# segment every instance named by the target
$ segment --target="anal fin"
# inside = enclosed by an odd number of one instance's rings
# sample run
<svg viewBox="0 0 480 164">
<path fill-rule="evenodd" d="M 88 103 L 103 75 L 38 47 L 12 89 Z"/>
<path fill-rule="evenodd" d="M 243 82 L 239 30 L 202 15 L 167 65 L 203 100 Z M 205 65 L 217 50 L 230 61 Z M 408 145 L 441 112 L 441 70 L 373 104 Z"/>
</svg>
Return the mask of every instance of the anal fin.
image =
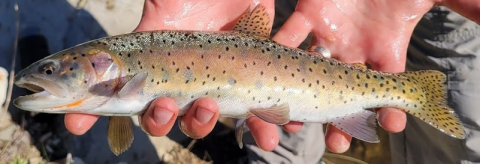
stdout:
<svg viewBox="0 0 480 164">
<path fill-rule="evenodd" d="M 263 108 L 251 109 L 250 112 L 257 117 L 267 122 L 278 125 L 283 125 L 289 122 L 290 121 L 290 117 L 289 112 L 290 112 L 288 104 L 284 103 L 286 104 L 276 105 L 275 105 L 269 108 Z"/>
<path fill-rule="evenodd" d="M 240 149 L 244 148 L 243 147 L 243 140 L 244 128 L 246 123 L 246 119 L 240 119 L 242 120 L 238 120 L 236 124 L 235 133 L 237 144 L 238 144 Z"/>
<path fill-rule="evenodd" d="M 134 139 L 132 123 L 130 117 L 126 116 L 111 116 L 109 119 L 108 130 L 107 135 L 108 133 L 108 143 L 110 147 L 112 152 L 116 155 L 118 155 L 122 153 L 128 149 L 131 145 Z"/>
<path fill-rule="evenodd" d="M 376 133 L 376 115 L 373 111 L 365 110 L 360 112 L 348 115 L 343 117 L 337 118 L 336 118 L 330 122 L 334 126 L 348 134 L 357 139 L 372 143 L 378 143 L 379 141 L 378 137 Z"/>
</svg>

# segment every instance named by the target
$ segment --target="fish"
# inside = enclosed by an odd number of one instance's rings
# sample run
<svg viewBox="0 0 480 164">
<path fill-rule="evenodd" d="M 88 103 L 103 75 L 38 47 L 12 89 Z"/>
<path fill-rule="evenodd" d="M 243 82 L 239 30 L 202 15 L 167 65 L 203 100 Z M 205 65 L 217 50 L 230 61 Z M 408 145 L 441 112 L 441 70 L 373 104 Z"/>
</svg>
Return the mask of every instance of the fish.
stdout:
<svg viewBox="0 0 480 164">
<path fill-rule="evenodd" d="M 364 65 L 344 63 L 334 59 L 323 57 L 321 53 L 314 51 L 307 51 L 282 45 L 270 39 L 270 18 L 262 5 L 258 5 L 253 10 L 247 9 L 239 19 L 234 30 L 213 32 L 164 30 L 129 33 L 90 41 L 53 54 L 28 66 L 17 74 L 14 80 L 17 86 L 31 90 L 34 94 L 21 96 L 13 101 L 18 108 L 28 111 L 50 113 L 82 113 L 109 116 L 108 141 L 112 152 L 117 155 L 127 150 L 133 141 L 132 123 L 128 116 L 142 114 L 154 99 L 161 97 L 172 98 L 177 102 L 180 116 L 184 115 L 195 100 L 204 97 L 212 98 L 218 103 L 220 115 L 243 120 L 254 116 L 273 124 L 282 125 L 291 121 L 325 123 L 331 124 L 355 138 L 372 143 L 380 142 L 376 133 L 376 116 L 374 108 L 391 107 L 400 109 L 414 116 L 449 136 L 460 139 L 465 138 L 465 132 L 462 124 L 454 110 L 447 105 L 446 78 L 444 73 L 433 70 L 426 70 L 398 73 L 387 73 L 368 69 Z M 241 148 L 244 122 L 240 121 L 236 130 L 237 140 Z"/>
</svg>

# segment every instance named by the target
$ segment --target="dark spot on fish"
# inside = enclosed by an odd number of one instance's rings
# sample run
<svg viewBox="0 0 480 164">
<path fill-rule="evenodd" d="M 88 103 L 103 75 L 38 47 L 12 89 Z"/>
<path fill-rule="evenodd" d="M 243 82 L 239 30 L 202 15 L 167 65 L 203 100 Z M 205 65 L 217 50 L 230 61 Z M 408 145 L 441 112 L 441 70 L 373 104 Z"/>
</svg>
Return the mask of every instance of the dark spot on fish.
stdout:
<svg viewBox="0 0 480 164">
<path fill-rule="evenodd" d="M 226 47 L 226 51 L 229 51 L 229 47 Z"/>
<path fill-rule="evenodd" d="M 131 57 L 131 54 L 129 53 L 128 52 L 127 57 Z"/>
<path fill-rule="evenodd" d="M 92 67 L 95 67 L 95 63 L 91 63 Z"/>
<path fill-rule="evenodd" d="M 284 69 L 287 69 L 289 67 L 286 65 L 285 64 Z"/>
<path fill-rule="evenodd" d="M 277 55 L 277 59 L 281 59 L 281 55 Z"/>
<path fill-rule="evenodd" d="M 277 77 L 275 75 L 274 77 L 274 81 L 277 81 Z"/>
</svg>

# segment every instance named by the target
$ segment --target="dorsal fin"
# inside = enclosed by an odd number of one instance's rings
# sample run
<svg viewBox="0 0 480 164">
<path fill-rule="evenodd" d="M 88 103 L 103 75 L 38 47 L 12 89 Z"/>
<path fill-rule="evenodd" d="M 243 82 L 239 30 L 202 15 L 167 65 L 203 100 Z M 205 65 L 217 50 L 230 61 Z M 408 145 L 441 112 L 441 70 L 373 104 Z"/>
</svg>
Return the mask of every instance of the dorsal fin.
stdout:
<svg viewBox="0 0 480 164">
<path fill-rule="evenodd" d="M 269 15 L 266 11 L 266 9 L 263 5 L 259 4 L 251 11 L 247 8 L 240 19 L 235 26 L 234 30 L 237 31 L 248 34 L 251 34 L 259 36 L 268 37 L 270 36 L 271 29 L 270 24 L 270 19 Z"/>
</svg>

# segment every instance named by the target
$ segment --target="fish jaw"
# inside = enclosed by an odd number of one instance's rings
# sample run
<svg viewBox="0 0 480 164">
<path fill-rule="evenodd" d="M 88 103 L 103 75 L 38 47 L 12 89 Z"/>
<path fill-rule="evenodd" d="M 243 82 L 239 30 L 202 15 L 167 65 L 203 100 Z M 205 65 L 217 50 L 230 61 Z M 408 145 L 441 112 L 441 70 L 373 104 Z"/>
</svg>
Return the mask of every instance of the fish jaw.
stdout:
<svg viewBox="0 0 480 164">
<path fill-rule="evenodd" d="M 16 77 L 15 84 L 20 87 L 27 89 L 35 93 L 30 95 L 22 96 L 14 100 L 14 104 L 19 108 L 30 111 L 37 112 L 46 112 L 51 113 L 50 110 L 54 113 L 59 113 L 63 111 L 58 109 L 59 104 L 71 104 L 78 101 L 68 97 L 69 94 L 67 90 L 57 83 L 54 82 L 35 75 L 31 75 L 27 76 L 21 77 Z"/>
</svg>

